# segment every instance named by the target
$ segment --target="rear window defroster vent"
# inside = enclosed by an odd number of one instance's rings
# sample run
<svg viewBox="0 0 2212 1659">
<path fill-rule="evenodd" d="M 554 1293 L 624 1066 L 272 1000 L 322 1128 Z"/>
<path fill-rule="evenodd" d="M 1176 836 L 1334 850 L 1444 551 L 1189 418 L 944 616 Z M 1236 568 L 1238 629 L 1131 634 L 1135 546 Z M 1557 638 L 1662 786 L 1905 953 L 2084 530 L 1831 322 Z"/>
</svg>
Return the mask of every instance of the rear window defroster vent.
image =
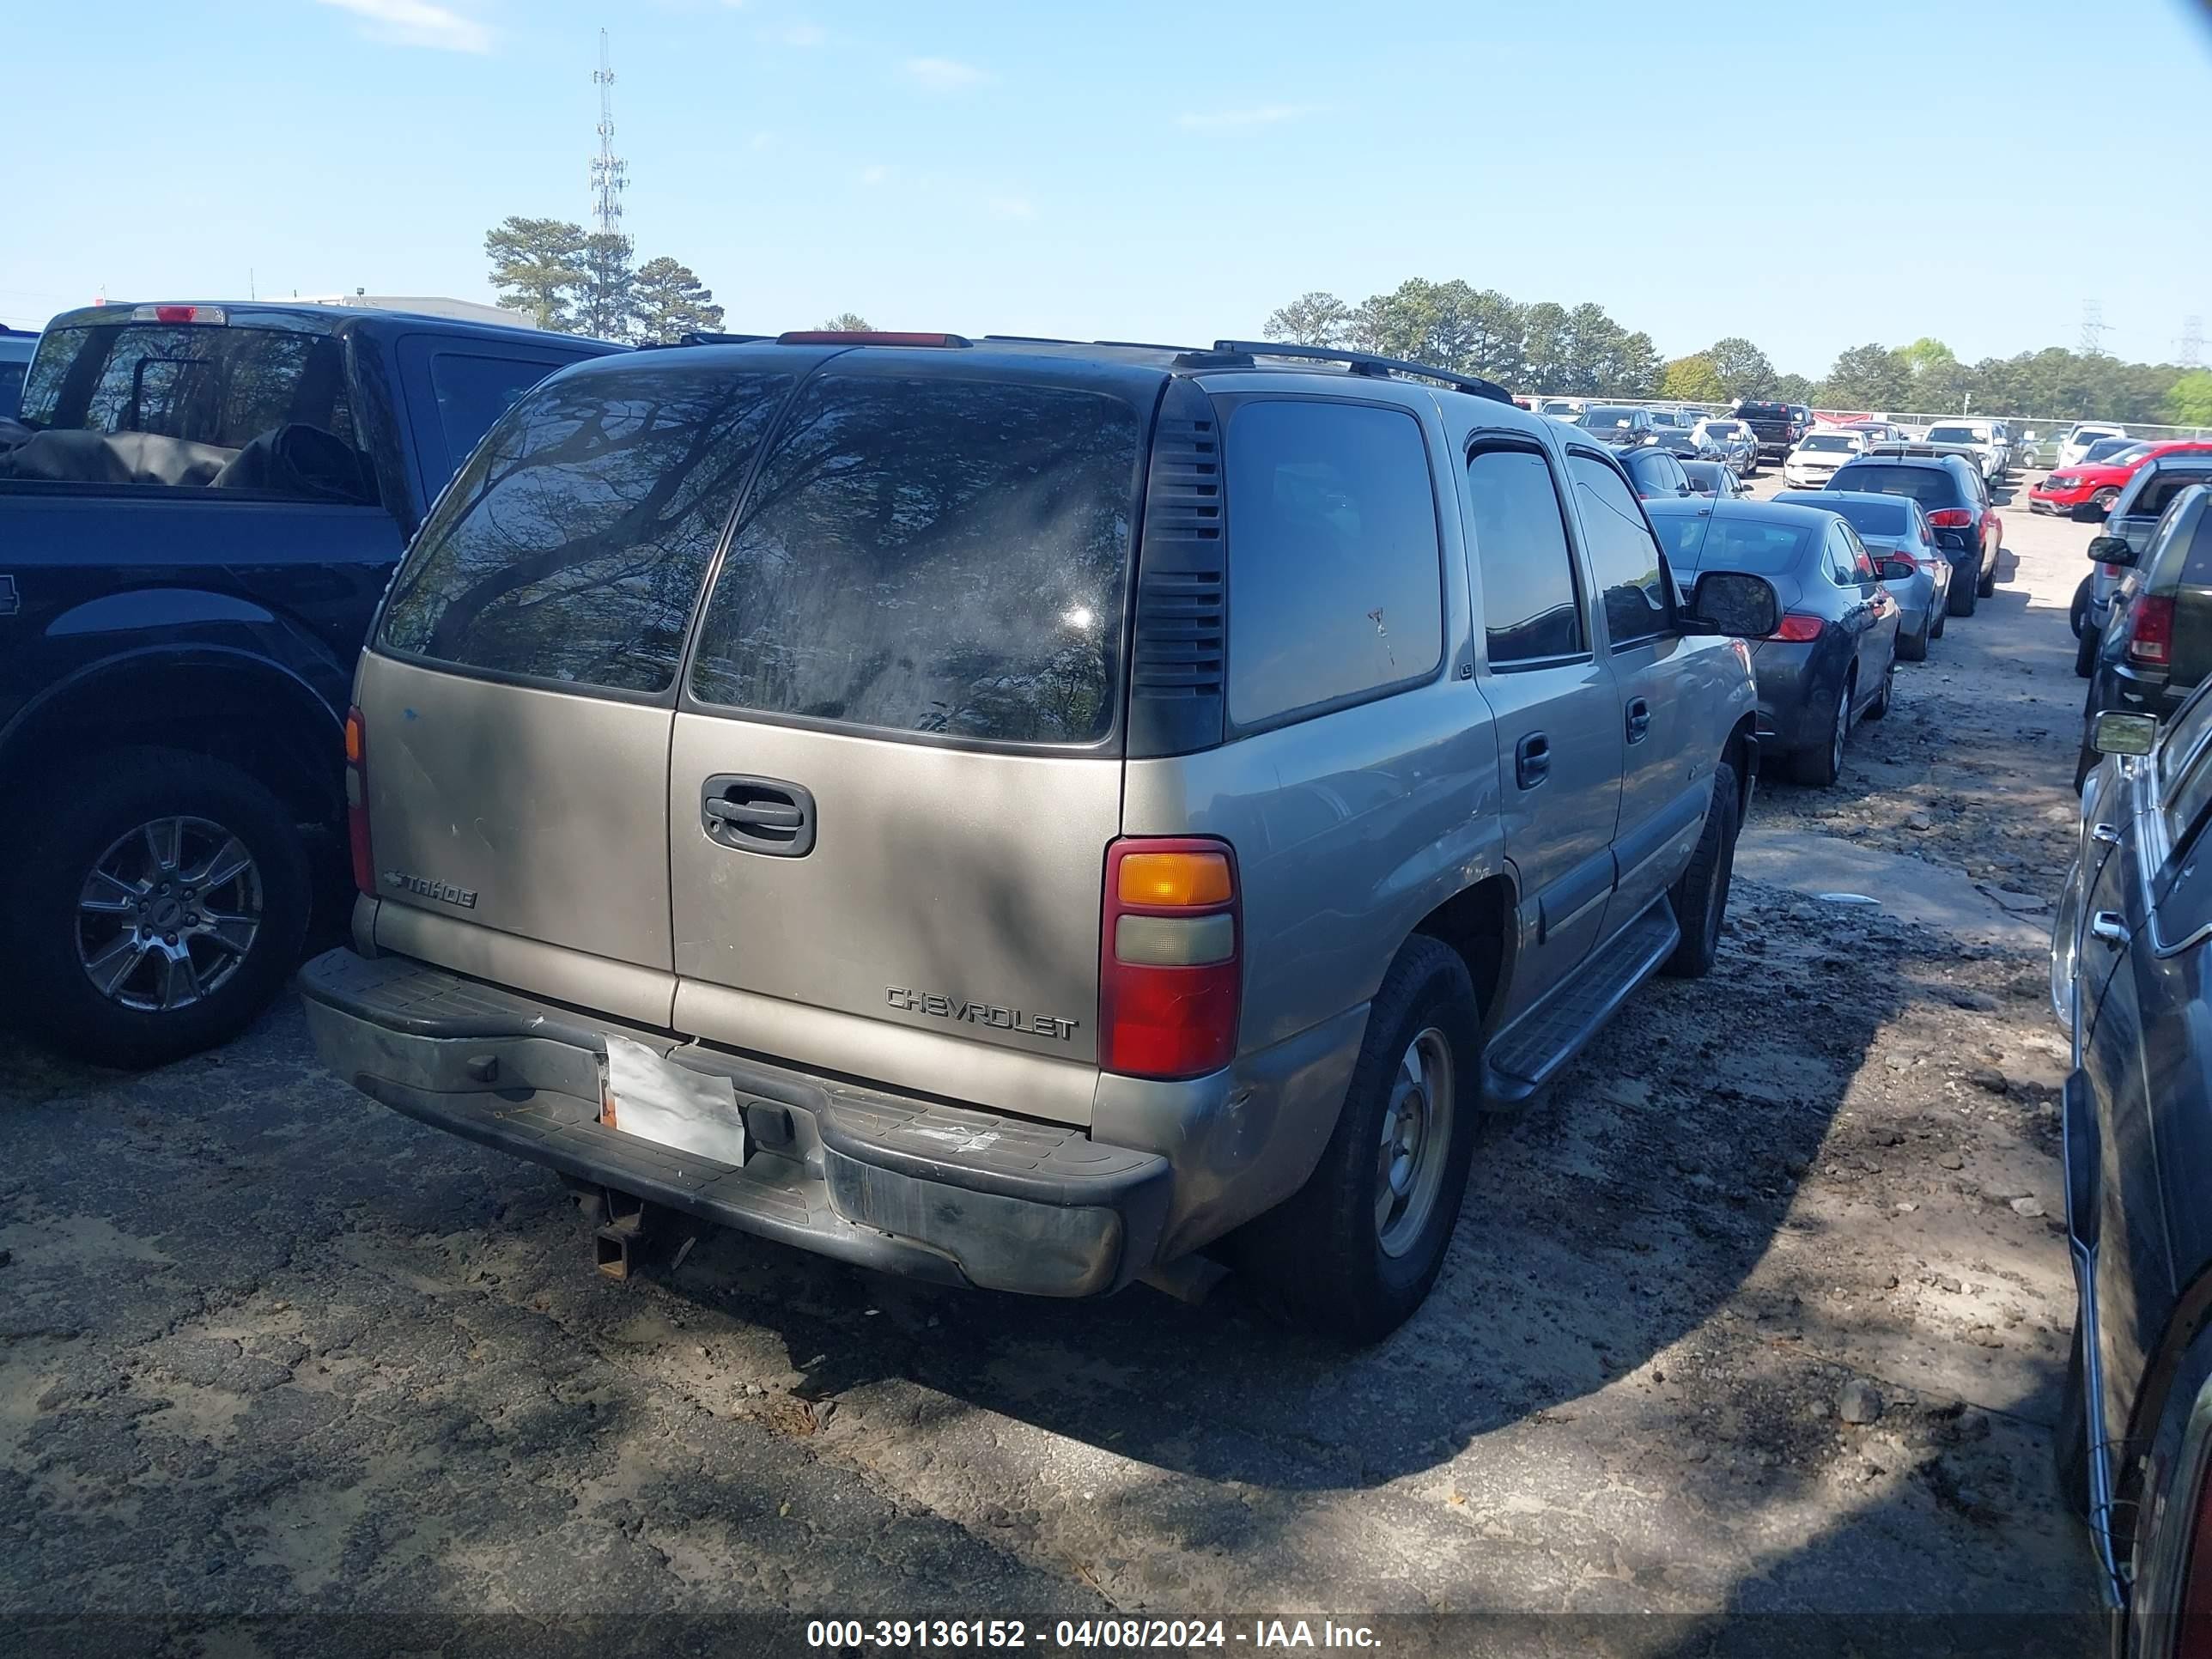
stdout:
<svg viewBox="0 0 2212 1659">
<path fill-rule="evenodd" d="M 1137 758 L 1186 753 L 1219 744 L 1224 734 L 1226 606 L 1225 517 L 1220 425 L 1209 398 L 1190 381 L 1171 381 L 1157 420 L 1150 461 L 1139 564 L 1131 675 L 1129 756 Z"/>
</svg>

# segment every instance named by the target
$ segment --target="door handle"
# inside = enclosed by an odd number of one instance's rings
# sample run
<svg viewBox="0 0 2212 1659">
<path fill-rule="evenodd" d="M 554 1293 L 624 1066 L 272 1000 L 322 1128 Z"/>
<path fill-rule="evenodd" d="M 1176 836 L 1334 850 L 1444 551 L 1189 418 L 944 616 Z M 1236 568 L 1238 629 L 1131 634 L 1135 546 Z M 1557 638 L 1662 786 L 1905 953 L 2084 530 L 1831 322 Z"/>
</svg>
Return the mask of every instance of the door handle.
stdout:
<svg viewBox="0 0 2212 1659">
<path fill-rule="evenodd" d="M 707 779 L 702 787 L 700 818 L 708 838 L 724 848 L 781 857 L 805 857 L 812 850 L 816 838 L 816 805 L 810 791 L 793 782 L 746 775 L 719 775 Z"/>
<path fill-rule="evenodd" d="M 1648 699 L 1638 696 L 1630 700 L 1626 708 L 1626 738 L 1630 744 L 1639 742 L 1648 736 L 1651 720 L 1651 709 Z"/>
<path fill-rule="evenodd" d="M 2122 837 L 2119 830 L 2113 825 L 2105 823 L 2098 823 L 2093 826 L 2090 833 L 2092 841 L 2098 844 L 2108 847 L 2117 847 L 2120 843 Z"/>
<path fill-rule="evenodd" d="M 712 797 L 702 803 L 702 809 L 707 817 L 743 829 L 794 831 L 804 823 L 804 814 L 797 805 L 738 801 Z"/>
<path fill-rule="evenodd" d="M 1530 789 L 1540 785 L 1548 775 L 1551 761 L 1551 747 L 1547 734 L 1538 732 L 1526 734 L 1517 742 L 1516 752 L 1516 782 L 1522 789 Z"/>
<path fill-rule="evenodd" d="M 2124 949 L 2130 942 L 2131 935 L 2120 914 L 2109 910 L 2095 912 L 2091 921 L 2089 931 L 2095 939 Z"/>
</svg>

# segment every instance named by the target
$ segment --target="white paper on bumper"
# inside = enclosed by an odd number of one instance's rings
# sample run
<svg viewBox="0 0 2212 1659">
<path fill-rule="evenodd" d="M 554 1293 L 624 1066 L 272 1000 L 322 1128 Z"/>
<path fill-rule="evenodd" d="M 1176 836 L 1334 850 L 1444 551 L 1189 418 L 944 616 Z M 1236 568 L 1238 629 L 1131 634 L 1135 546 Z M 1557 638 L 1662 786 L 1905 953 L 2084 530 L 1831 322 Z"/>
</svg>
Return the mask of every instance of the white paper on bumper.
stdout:
<svg viewBox="0 0 2212 1659">
<path fill-rule="evenodd" d="M 744 1159 L 744 1129 L 731 1080 L 672 1064 L 642 1044 L 609 1033 L 605 1037 L 608 1091 L 612 1101 L 612 1127 L 670 1148 L 695 1153 L 736 1167 Z"/>
</svg>

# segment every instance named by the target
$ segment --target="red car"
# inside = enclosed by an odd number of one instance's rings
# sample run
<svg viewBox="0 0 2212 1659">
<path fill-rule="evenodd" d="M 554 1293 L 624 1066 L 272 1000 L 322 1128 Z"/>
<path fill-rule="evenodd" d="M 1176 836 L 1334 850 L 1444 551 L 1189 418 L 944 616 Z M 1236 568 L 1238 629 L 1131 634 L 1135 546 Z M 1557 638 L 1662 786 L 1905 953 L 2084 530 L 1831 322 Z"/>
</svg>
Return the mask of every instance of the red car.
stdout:
<svg viewBox="0 0 2212 1659">
<path fill-rule="evenodd" d="M 2124 461 L 2073 465 L 2053 472 L 2029 489 L 2031 511 L 2099 518 L 2106 514 L 2137 469 L 2145 460 L 2166 454 L 2212 453 L 2212 441 L 2172 441 L 2146 443 L 2119 453 L 2128 458 Z"/>
</svg>

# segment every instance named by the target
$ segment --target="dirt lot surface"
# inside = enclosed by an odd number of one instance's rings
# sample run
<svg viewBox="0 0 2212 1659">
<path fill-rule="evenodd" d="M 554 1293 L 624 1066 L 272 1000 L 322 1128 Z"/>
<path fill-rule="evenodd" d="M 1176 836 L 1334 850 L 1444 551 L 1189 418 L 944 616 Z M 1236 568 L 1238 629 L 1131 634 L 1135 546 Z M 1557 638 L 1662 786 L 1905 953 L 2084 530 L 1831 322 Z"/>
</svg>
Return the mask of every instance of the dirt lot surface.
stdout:
<svg viewBox="0 0 2212 1659">
<path fill-rule="evenodd" d="M 1230 1282 L 1197 1308 L 1142 1288 L 1102 1304 L 1055 1305 L 919 1289 L 726 1235 L 623 1285 L 598 1277 L 571 1203 L 546 1174 L 414 1126 L 321 1074 L 289 1005 L 229 1049 L 137 1078 L 77 1067 L 9 1042 L 0 1082 L 0 1623 L 78 1615 L 69 1644 L 186 1653 L 466 1650 L 447 1616 L 491 1614 L 473 1638 L 551 1652 L 695 1651 L 656 1619 L 756 1632 L 732 1650 L 799 1650 L 759 1617 L 1229 1615 L 1231 1649 L 1257 1614 L 1484 1616 L 1385 1626 L 1393 1650 L 1679 1652 L 1810 1650 L 1830 1636 L 1864 1651 L 2090 1651 L 2094 1598 L 2086 1537 L 2056 1504 L 2046 1446 L 2072 1315 L 2055 1146 L 2065 1045 L 2048 1012 L 2041 938 L 2073 832 L 2070 775 L 2080 698 L 2065 617 L 2088 527 L 2029 518 L 2023 486 L 2008 513 L 2004 586 L 1899 677 L 1894 712 L 1855 732 L 1843 783 L 1824 793 L 1763 783 L 1715 976 L 1646 988 L 1564 1084 L 1484 1153 L 1442 1284 L 1420 1316 L 1384 1346 L 1348 1357 L 1283 1331 Z M 334 1614 L 395 1617 L 368 1637 Z"/>
</svg>

